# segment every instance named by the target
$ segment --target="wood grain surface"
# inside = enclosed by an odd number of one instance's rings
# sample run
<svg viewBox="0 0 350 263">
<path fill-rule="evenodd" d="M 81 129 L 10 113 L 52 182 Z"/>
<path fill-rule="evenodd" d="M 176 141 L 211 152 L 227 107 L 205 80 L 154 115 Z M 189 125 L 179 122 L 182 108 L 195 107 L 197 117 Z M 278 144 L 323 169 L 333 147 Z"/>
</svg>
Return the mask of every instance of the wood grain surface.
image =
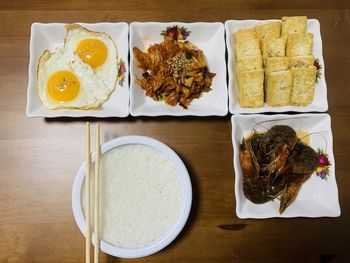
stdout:
<svg viewBox="0 0 350 263">
<path fill-rule="evenodd" d="M 189 170 L 193 186 L 193 205 L 189 220 L 179 237 L 165 249 L 155 255 L 135 260 L 118 259 L 101 253 L 100 262 L 349 262 L 350 220 L 350 90 L 349 81 L 350 59 L 349 53 L 350 33 L 350 2 L 346 0 L 340 1 L 314 0 L 294 1 L 258 0 L 192 1 L 126 0 L 112 1 L 84 1 L 58 0 L 54 1 L 34 0 L 30 1 L 2 0 L 0 4 L 0 212 L 0 262 L 84 262 L 84 240 L 74 220 L 71 208 L 71 193 L 73 181 L 78 168 L 84 159 L 84 124 L 86 120 L 101 123 L 102 142 L 123 135 L 138 134 L 153 137 L 169 145 L 180 155 Z M 328 91 L 329 109 L 332 119 L 336 171 L 342 215 L 338 218 L 246 220 L 239 220 L 235 213 L 233 157 L 230 117 L 155 117 L 95 119 L 89 118 L 79 119 L 59 118 L 55 119 L 27 118 L 25 112 L 28 75 L 30 26 L 34 22 L 83 22 L 182 21 L 186 22 L 205 21 L 224 21 L 230 19 L 258 19 L 279 18 L 284 15 L 303 15 L 320 20 Z"/>
</svg>

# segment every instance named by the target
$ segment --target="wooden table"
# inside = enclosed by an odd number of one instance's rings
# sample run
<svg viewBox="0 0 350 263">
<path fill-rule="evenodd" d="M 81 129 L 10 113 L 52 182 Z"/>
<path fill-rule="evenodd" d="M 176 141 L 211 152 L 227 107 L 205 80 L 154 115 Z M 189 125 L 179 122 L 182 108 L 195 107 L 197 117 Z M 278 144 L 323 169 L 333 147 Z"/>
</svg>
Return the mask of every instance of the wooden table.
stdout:
<svg viewBox="0 0 350 263">
<path fill-rule="evenodd" d="M 332 117 L 336 171 L 342 215 L 338 218 L 246 220 L 239 220 L 235 214 L 233 158 L 230 117 L 178 117 L 89 119 L 92 123 L 99 121 L 102 126 L 103 142 L 122 135 L 139 134 L 153 137 L 162 141 L 179 153 L 190 172 L 193 185 L 193 207 L 187 224 L 178 238 L 169 247 L 154 255 L 136 260 L 117 259 L 103 254 L 100 256 L 101 262 L 319 262 L 349 262 L 350 218 L 350 124 L 349 53 L 350 31 L 350 3 L 346 1 L 311 0 L 305 1 L 242 1 L 238 0 L 214 1 L 123 1 L 75 1 L 65 0 L 48 2 L 37 0 L 27 1 L 13 0 L 9 1 L 3 0 L 0 4 L 0 156 L 0 262 L 84 262 L 84 240 L 73 218 L 71 207 L 71 190 L 76 171 L 84 159 L 84 122 L 88 119 L 60 119 L 26 118 L 25 112 L 28 71 L 30 26 L 34 22 L 168 21 L 224 21 L 230 19 L 258 19 L 279 18 L 283 15 L 303 15 L 320 20 L 328 89 L 329 111 Z M 234 230 L 223 230 L 219 226 L 225 224 L 234 224 Z"/>
</svg>

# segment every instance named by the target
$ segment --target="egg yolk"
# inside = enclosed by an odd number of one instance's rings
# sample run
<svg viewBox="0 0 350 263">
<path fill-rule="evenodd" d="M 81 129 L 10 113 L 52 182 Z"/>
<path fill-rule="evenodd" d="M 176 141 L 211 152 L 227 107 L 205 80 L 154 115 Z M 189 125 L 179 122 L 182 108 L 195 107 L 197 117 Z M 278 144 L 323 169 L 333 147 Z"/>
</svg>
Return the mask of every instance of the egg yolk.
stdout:
<svg viewBox="0 0 350 263">
<path fill-rule="evenodd" d="M 50 76 L 48 80 L 47 86 L 47 90 L 50 97 L 57 101 L 64 102 L 65 102 L 69 101 L 73 99 L 78 95 L 80 88 L 80 84 L 78 79 L 72 72 L 66 71 L 59 71 Z"/>
<path fill-rule="evenodd" d="M 101 65 L 103 64 L 106 59 L 107 55 L 107 48 L 103 42 L 97 39 L 85 39 L 81 41 L 80 41 L 75 51 L 83 62 L 89 64 L 92 68 L 96 68 Z"/>
</svg>

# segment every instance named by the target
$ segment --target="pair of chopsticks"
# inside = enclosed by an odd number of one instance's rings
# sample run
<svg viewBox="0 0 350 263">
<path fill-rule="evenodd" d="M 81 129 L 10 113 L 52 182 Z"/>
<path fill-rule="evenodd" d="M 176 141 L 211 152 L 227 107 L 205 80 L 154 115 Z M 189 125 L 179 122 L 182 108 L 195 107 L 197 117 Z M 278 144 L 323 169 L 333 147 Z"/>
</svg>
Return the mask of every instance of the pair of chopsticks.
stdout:
<svg viewBox="0 0 350 263">
<path fill-rule="evenodd" d="M 99 246 L 100 242 L 99 237 L 99 184 L 100 162 L 100 128 L 99 124 L 96 124 L 96 155 L 95 162 L 94 185 L 94 213 L 93 211 L 94 219 L 94 255 L 94 262 L 97 263 L 99 262 L 98 254 L 99 256 Z M 86 124 L 86 174 L 85 181 L 86 185 L 85 196 L 86 211 L 85 215 L 86 229 L 86 240 L 85 245 L 86 253 L 85 257 L 86 259 L 86 263 L 90 263 L 90 255 L 91 235 L 90 212 L 90 166 L 91 162 L 90 145 L 90 124 L 88 121 Z"/>
</svg>

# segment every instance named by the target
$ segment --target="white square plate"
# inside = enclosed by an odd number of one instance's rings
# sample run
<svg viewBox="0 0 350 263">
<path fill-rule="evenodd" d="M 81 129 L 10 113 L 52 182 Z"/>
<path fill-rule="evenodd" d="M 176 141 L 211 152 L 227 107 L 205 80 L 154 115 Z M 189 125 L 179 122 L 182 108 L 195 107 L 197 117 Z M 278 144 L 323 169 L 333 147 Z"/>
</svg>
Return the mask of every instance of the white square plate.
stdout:
<svg viewBox="0 0 350 263">
<path fill-rule="evenodd" d="M 114 91 L 109 98 L 100 108 L 93 110 L 49 110 L 44 107 L 36 91 L 36 76 L 37 64 L 40 57 L 47 48 L 51 52 L 63 47 L 64 41 L 66 34 L 65 23 L 52 23 L 46 24 L 38 23 L 34 23 L 31 28 L 30 47 L 29 78 L 27 94 L 27 105 L 26 112 L 28 117 L 62 117 L 60 116 L 77 117 L 89 116 L 96 117 L 126 117 L 129 113 L 129 95 L 128 72 L 128 23 L 98 23 L 94 24 L 78 23 L 82 26 L 94 31 L 106 32 L 111 36 L 117 47 L 118 55 L 118 63 L 121 59 L 125 62 L 126 74 L 125 80 L 122 86 L 118 83 Z"/>
<path fill-rule="evenodd" d="M 244 29 L 253 27 L 259 23 L 271 21 L 279 21 L 281 20 L 229 20 L 225 22 L 226 38 L 228 57 L 229 92 L 229 110 L 231 114 L 240 113 L 250 113 L 273 112 L 285 112 L 289 111 L 298 112 L 324 112 L 328 110 L 327 89 L 325 78 L 325 67 L 322 52 L 322 41 L 320 31 L 320 22 L 316 19 L 307 19 L 307 32 L 313 33 L 314 37 L 313 53 L 314 57 L 318 59 L 321 66 L 321 77 L 316 85 L 315 90 L 314 98 L 311 104 L 305 107 L 299 106 L 292 106 L 272 107 L 265 104 L 265 107 L 255 108 L 244 108 L 239 105 L 238 96 L 238 90 L 235 69 L 236 60 L 234 51 L 235 47 L 233 34 L 240 29 Z"/>
<path fill-rule="evenodd" d="M 333 152 L 333 140 L 331 128 L 331 120 L 329 114 L 311 114 L 289 115 L 238 115 L 232 116 L 232 139 L 234 151 L 235 189 L 236 205 L 236 213 L 239 218 L 260 218 L 283 217 L 287 218 L 294 217 L 336 217 L 340 216 L 340 209 L 338 197 L 338 192 L 335 175 L 335 164 Z M 279 209 L 280 201 L 276 199 L 263 204 L 254 204 L 246 198 L 243 192 L 243 180 L 241 168 L 239 160 L 239 147 L 242 139 L 250 133 L 254 125 L 263 121 L 270 121 L 273 120 L 279 120 L 271 122 L 265 122 L 262 126 L 269 128 L 278 124 L 283 124 L 291 126 L 294 129 L 306 131 L 310 133 L 317 133 L 311 136 L 311 147 L 316 150 L 319 148 L 323 149 L 328 155 L 331 164 L 330 169 L 330 175 L 328 180 L 323 180 L 314 173 L 311 176 L 302 186 L 295 201 L 286 209 L 282 215 L 279 214 Z M 257 125 L 255 128 L 259 131 L 267 131 L 261 126 Z"/>
<path fill-rule="evenodd" d="M 222 23 L 183 23 L 179 22 L 163 23 L 150 22 L 146 23 L 141 23 L 135 22 L 130 24 L 130 70 L 131 74 L 130 97 L 130 113 L 134 116 L 158 116 L 162 115 L 183 116 L 187 115 L 200 116 L 207 116 L 212 115 L 223 116 L 227 115 L 228 111 L 227 101 L 228 101 L 226 77 L 225 45 L 224 32 L 224 27 Z M 138 47 L 141 51 L 146 51 L 150 45 L 162 42 L 164 38 L 161 34 L 162 30 L 175 25 L 186 28 L 191 32 L 187 40 L 199 47 L 203 51 L 207 61 L 210 72 L 216 73 L 212 85 L 212 90 L 207 93 L 203 93 L 201 97 L 192 101 L 188 109 L 183 109 L 180 105 L 172 106 L 168 105 L 164 102 L 158 102 L 145 95 L 145 91 L 138 86 L 135 81 L 136 77 L 142 78 L 142 70 L 137 67 L 138 63 L 133 54 L 133 47 Z"/>
</svg>

